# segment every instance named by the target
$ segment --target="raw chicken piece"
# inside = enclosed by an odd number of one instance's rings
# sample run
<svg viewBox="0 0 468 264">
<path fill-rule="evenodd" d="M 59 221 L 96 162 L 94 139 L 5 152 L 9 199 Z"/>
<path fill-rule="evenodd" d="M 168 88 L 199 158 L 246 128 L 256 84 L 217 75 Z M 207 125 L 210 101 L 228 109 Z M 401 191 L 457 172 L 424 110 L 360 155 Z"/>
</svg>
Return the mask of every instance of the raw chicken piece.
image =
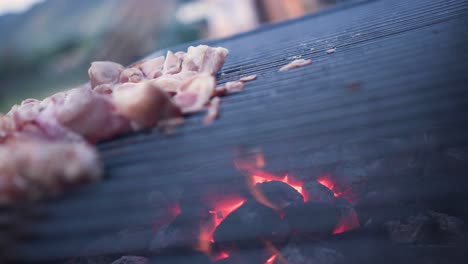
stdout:
<svg viewBox="0 0 468 264">
<path fill-rule="evenodd" d="M 90 80 L 92 88 L 102 84 L 113 84 L 118 82 L 121 73 L 124 69 L 124 67 L 118 63 L 107 61 L 98 61 L 92 63 L 90 69 L 89 67 L 88 73 Z"/>
<path fill-rule="evenodd" d="M 226 89 L 228 93 L 238 92 L 242 90 L 245 86 L 243 82 L 239 81 L 235 81 L 231 82 L 227 82 L 225 85 Z"/>
<path fill-rule="evenodd" d="M 15 139 L 17 140 L 30 138 L 46 140 L 69 141 L 82 141 L 82 138 L 78 135 L 60 126 L 55 126 L 48 124 L 40 124 L 38 121 L 40 115 L 46 107 L 48 102 L 59 99 L 62 93 L 60 93 L 42 102 L 34 99 L 30 99 L 23 101 L 21 105 L 17 105 L 13 106 L 9 113 L 0 120 L 0 142 L 6 142 Z"/>
<path fill-rule="evenodd" d="M 150 82 L 156 87 L 172 95 L 176 94 L 179 89 L 179 88 L 183 83 L 183 81 L 177 78 L 173 77 L 173 75 L 164 75 L 156 79 L 148 81 Z"/>
<path fill-rule="evenodd" d="M 154 79 L 157 78 L 162 75 L 163 68 L 165 63 L 165 58 L 166 57 L 163 56 L 151 59 L 150 59 L 143 62 L 139 67 L 146 77 L 150 79 Z"/>
<path fill-rule="evenodd" d="M 102 95 L 108 95 L 112 94 L 113 90 L 115 86 L 116 85 L 108 84 L 97 85 L 94 89 L 93 88 L 94 92 L 95 92 Z"/>
<path fill-rule="evenodd" d="M 173 52 L 169 51 L 168 50 L 163 68 L 163 74 L 175 74 L 180 72 L 181 71 L 181 67 L 183 55 L 182 54 L 176 55 Z"/>
<path fill-rule="evenodd" d="M 120 83 L 127 83 L 125 82 L 137 83 L 143 80 L 144 78 L 143 73 L 137 68 L 127 68 L 121 72 L 120 77 Z"/>
<path fill-rule="evenodd" d="M 210 101 L 210 105 L 203 121 L 203 122 L 205 125 L 209 125 L 213 123 L 218 116 L 219 114 L 220 103 L 220 99 L 219 97 L 215 97 Z"/>
<path fill-rule="evenodd" d="M 7 203 L 19 200 L 34 200 L 46 196 L 51 196 L 60 193 L 73 186 L 100 179 L 102 172 L 97 153 L 91 146 L 83 143 L 57 143 L 42 141 L 25 140 L 27 141 L 12 141 L 7 144 L 0 146 L 0 203 Z"/>
<path fill-rule="evenodd" d="M 49 97 L 49 101 L 44 100 L 45 108 L 35 120 L 41 128 L 47 128 L 49 135 L 53 129 L 67 129 L 82 136 L 91 142 L 97 142 L 127 131 L 130 129 L 128 120 L 119 115 L 111 101 L 107 96 L 100 95 L 92 90 L 85 87 L 73 89 L 65 93 L 55 95 L 55 99 Z"/>
<path fill-rule="evenodd" d="M 298 59 L 296 60 L 295 60 L 286 65 L 282 66 L 279 71 L 287 71 L 291 69 L 300 67 L 311 64 L 312 62 L 309 58 L 308 60 L 302 59 Z"/>
<path fill-rule="evenodd" d="M 239 81 L 244 82 L 252 81 L 257 79 L 257 75 L 248 75 L 250 76 L 246 76 L 239 79 Z"/>
<path fill-rule="evenodd" d="M 133 121 L 135 130 L 143 128 L 149 128 L 157 125 L 159 121 L 177 117 L 181 115 L 180 109 L 172 103 L 168 95 L 154 84 L 154 80 L 135 84 L 130 84 L 119 86 L 114 90 L 112 98 L 118 112 L 123 116 Z"/>
<path fill-rule="evenodd" d="M 179 92 L 174 98 L 175 103 L 181 108 L 183 113 L 191 113 L 199 111 L 203 109 L 206 103 L 208 103 L 210 99 L 214 92 L 216 83 L 214 77 L 208 74 L 201 74 L 196 76 L 189 80 L 180 87 Z"/>
<path fill-rule="evenodd" d="M 184 56 L 182 67 L 183 71 L 196 71 L 202 73 L 206 73 L 214 75 L 221 69 L 227 56 L 228 56 L 229 52 L 227 49 L 220 47 L 214 48 L 204 45 L 200 45 L 196 47 L 192 46 L 188 48 L 188 52 Z"/>
</svg>

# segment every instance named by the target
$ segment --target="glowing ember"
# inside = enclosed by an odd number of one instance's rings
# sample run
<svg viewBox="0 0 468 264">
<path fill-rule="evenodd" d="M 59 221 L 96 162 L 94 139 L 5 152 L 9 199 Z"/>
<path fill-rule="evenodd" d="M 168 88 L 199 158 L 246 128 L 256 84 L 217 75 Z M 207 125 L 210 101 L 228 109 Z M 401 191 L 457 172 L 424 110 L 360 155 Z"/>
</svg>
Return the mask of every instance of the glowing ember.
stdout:
<svg viewBox="0 0 468 264">
<path fill-rule="evenodd" d="M 222 200 L 217 202 L 214 209 L 208 212 L 213 215 L 213 220 L 211 224 L 207 225 L 201 226 L 199 235 L 198 240 L 198 244 L 197 249 L 202 252 L 211 257 L 213 261 L 221 260 L 222 259 L 230 257 L 226 252 L 222 252 L 216 255 L 213 255 L 211 247 L 211 243 L 214 243 L 213 234 L 216 229 L 226 217 L 245 203 L 246 199 L 241 197 L 229 198 L 230 199 Z"/>
<path fill-rule="evenodd" d="M 338 234 L 346 232 L 360 227 L 359 221 L 357 215 L 354 211 L 350 211 L 349 214 L 343 217 L 342 218 L 339 222 L 337 226 L 333 232 L 333 234 Z"/>
<path fill-rule="evenodd" d="M 295 183 L 290 179 L 288 175 L 283 176 L 285 177 L 280 178 L 276 176 L 271 175 L 267 173 L 263 173 L 261 176 L 257 175 L 252 175 L 251 177 L 253 186 L 254 185 L 258 183 L 261 183 L 273 181 L 280 181 L 289 185 L 296 190 L 302 195 L 304 196 L 302 184 L 296 183 Z"/>
<path fill-rule="evenodd" d="M 214 210 L 210 210 L 209 213 L 214 215 L 214 228 L 216 228 L 226 217 L 245 203 L 246 199 L 244 198 L 238 198 L 236 199 L 228 200 L 217 206 Z"/>
<path fill-rule="evenodd" d="M 274 262 L 278 255 L 276 254 L 272 255 L 265 263 L 266 264 L 270 264 L 274 263 Z"/>
<path fill-rule="evenodd" d="M 226 217 L 245 203 L 246 199 L 238 197 L 236 198 L 232 198 L 225 200 L 221 201 L 216 205 L 214 209 L 208 212 L 213 215 L 213 220 L 212 225 L 202 226 L 200 230 L 199 239 L 199 243 L 198 247 L 200 251 L 207 253 L 211 252 L 211 246 L 210 242 L 214 242 L 213 234 L 216 229 Z"/>
<path fill-rule="evenodd" d="M 325 176 L 317 180 L 317 182 L 321 184 L 329 189 L 333 192 L 335 197 L 338 197 L 339 195 L 338 193 L 334 191 L 335 187 L 334 181 L 333 183 L 329 177 L 330 176 Z"/>
<path fill-rule="evenodd" d="M 217 261 L 222 260 L 228 258 L 229 258 L 230 255 L 227 253 L 223 251 L 219 253 L 220 254 L 212 258 L 214 260 L 212 261 Z"/>
<path fill-rule="evenodd" d="M 318 181 L 317 182 L 326 187 L 332 191 L 335 197 L 339 197 L 344 199 L 347 201 L 351 204 L 355 204 L 357 197 L 350 186 L 347 186 L 339 185 L 333 180 L 332 179 L 330 175 L 325 175 L 316 180 Z"/>
</svg>

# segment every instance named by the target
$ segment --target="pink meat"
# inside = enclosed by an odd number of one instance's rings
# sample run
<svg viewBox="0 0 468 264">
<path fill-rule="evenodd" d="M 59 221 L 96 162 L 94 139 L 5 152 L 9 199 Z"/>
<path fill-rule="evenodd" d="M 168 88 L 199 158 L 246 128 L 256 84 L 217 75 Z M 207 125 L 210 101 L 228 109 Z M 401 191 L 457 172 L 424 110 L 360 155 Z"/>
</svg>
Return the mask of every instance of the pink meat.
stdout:
<svg viewBox="0 0 468 264">
<path fill-rule="evenodd" d="M 95 142 L 106 139 L 129 130 L 129 122 L 117 113 L 115 108 L 110 99 L 91 90 L 86 88 L 75 88 L 63 94 L 59 95 L 47 102 L 45 108 L 41 113 L 36 120 L 41 127 L 47 129 L 48 133 L 52 134 L 58 130 L 69 130 L 84 137 L 91 142 Z"/>
<path fill-rule="evenodd" d="M 158 78 L 158 77 L 162 75 L 162 73 L 165 61 L 165 56 L 155 58 L 151 59 L 145 61 L 139 66 L 141 70 L 147 78 L 152 79 Z"/>
<path fill-rule="evenodd" d="M 221 69 L 229 53 L 227 49 L 219 47 L 215 48 L 210 47 L 205 45 L 200 45 L 196 47 L 190 46 L 188 50 L 183 59 L 182 68 L 183 71 L 196 71 L 202 73 L 206 73 L 214 75 Z"/>
<path fill-rule="evenodd" d="M 163 74 L 175 74 L 180 72 L 181 70 L 182 57 L 180 56 L 176 56 L 173 52 L 169 51 L 168 51 L 166 56 L 163 68 Z"/>
<path fill-rule="evenodd" d="M 154 85 L 154 80 L 135 84 L 129 84 L 124 86 L 120 86 L 114 90 L 112 98 L 117 110 L 120 114 L 133 122 L 133 127 L 137 130 L 143 128 L 153 127 L 163 120 L 178 117 L 181 115 L 180 109 L 172 103 L 169 96 L 155 84 Z"/>
<path fill-rule="evenodd" d="M 92 88 L 102 84 L 109 84 L 118 83 L 120 75 L 124 68 L 123 66 L 117 63 L 108 61 L 98 61 L 92 63 L 90 69 L 89 67 L 88 73 L 90 80 Z"/>
<path fill-rule="evenodd" d="M 242 91 L 245 86 L 243 82 L 239 81 L 234 81 L 230 82 L 227 82 L 225 85 L 225 87 L 228 93 L 232 93 Z"/>
<path fill-rule="evenodd" d="M 127 68 L 121 72 L 120 77 L 120 83 L 127 83 L 125 82 L 137 83 L 143 80 L 144 78 L 144 76 L 142 72 L 137 68 Z"/>
<path fill-rule="evenodd" d="M 62 192 L 73 186 L 92 181 L 98 180 L 101 176 L 101 168 L 97 153 L 91 146 L 81 143 L 56 143 L 43 141 L 27 140 L 20 141 L 12 141 L 7 144 L 0 146 L 0 204 L 7 203 L 18 200 L 35 200 L 45 196 L 52 196 Z"/>
<path fill-rule="evenodd" d="M 281 71 L 288 71 L 288 70 L 300 67 L 311 64 L 313 62 L 309 59 L 307 60 L 305 59 L 296 59 L 288 64 L 283 66 L 278 70 Z"/>
<path fill-rule="evenodd" d="M 252 81 L 257 79 L 257 75 L 248 75 L 250 76 L 246 76 L 239 79 L 239 81 L 243 82 L 247 82 Z"/>
<path fill-rule="evenodd" d="M 191 113 L 196 112 L 202 110 L 209 101 L 215 90 L 216 81 L 214 77 L 208 74 L 199 74 L 189 80 L 185 83 L 179 88 L 179 92 L 174 98 L 175 103 L 180 107 L 184 113 Z"/>
<path fill-rule="evenodd" d="M 203 122 L 205 125 L 209 125 L 213 123 L 215 121 L 219 114 L 220 102 L 220 98 L 218 97 L 213 97 L 215 98 L 211 99 L 209 107 L 204 119 Z"/>
</svg>

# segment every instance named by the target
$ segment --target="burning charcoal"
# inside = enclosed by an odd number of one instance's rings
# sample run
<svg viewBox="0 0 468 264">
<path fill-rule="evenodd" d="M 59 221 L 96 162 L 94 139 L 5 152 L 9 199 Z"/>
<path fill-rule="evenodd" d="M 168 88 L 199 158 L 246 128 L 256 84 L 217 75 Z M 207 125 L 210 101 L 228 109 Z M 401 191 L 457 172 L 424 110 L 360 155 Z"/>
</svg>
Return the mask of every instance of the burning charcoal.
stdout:
<svg viewBox="0 0 468 264">
<path fill-rule="evenodd" d="M 320 201 L 329 203 L 333 203 L 333 202 L 335 198 L 333 192 L 329 189 L 323 185 L 314 180 L 315 181 L 309 181 L 303 185 L 304 191 L 308 201 Z"/>
<path fill-rule="evenodd" d="M 360 227 L 359 219 L 355 210 L 345 199 L 341 198 L 337 198 L 335 201 L 335 205 L 336 205 L 339 211 L 340 217 L 339 223 L 338 224 L 333 232 L 333 234 L 343 233 Z"/>
<path fill-rule="evenodd" d="M 309 235 L 326 236 L 332 234 L 340 219 L 340 213 L 338 208 L 334 205 L 322 202 L 307 202 L 303 203 L 296 203 L 284 209 L 285 215 L 284 219 L 289 225 L 292 230 L 304 235 Z"/>
<path fill-rule="evenodd" d="M 334 249 L 315 245 L 306 245 L 290 244 L 283 248 L 280 252 L 282 257 L 277 257 L 273 263 L 276 264 L 333 264 L 344 263 L 344 256 L 340 253 Z"/>
<path fill-rule="evenodd" d="M 124 256 L 120 258 L 111 263 L 114 264 L 149 264 L 149 260 L 148 259 L 144 257 L 134 256 Z"/>
<path fill-rule="evenodd" d="M 170 250 L 174 248 L 182 247 L 182 248 L 195 246 L 197 242 L 200 230 L 200 227 L 204 221 L 208 221 L 210 216 L 207 211 L 203 218 L 196 214 L 182 212 L 173 222 L 164 226 L 160 228 L 156 235 L 153 239 L 150 244 L 150 250 L 154 252 L 159 252 L 163 250 Z"/>
<path fill-rule="evenodd" d="M 256 184 L 255 188 L 257 188 L 261 193 L 266 198 L 268 202 L 275 206 L 275 208 L 283 209 L 291 204 L 296 202 L 300 202 L 304 201 L 303 196 L 295 189 L 289 185 L 285 183 L 278 181 L 272 181 L 266 182 Z"/>
<path fill-rule="evenodd" d="M 224 219 L 214 232 L 214 240 L 218 243 L 229 253 L 233 251 L 244 249 L 252 249 L 256 248 L 261 249 L 265 247 L 265 241 L 269 241 L 275 243 L 279 243 L 283 241 L 287 231 L 287 227 L 282 221 L 280 217 L 274 210 L 255 201 L 248 201 Z M 268 252 L 262 252 L 262 258 L 268 259 Z"/>
</svg>

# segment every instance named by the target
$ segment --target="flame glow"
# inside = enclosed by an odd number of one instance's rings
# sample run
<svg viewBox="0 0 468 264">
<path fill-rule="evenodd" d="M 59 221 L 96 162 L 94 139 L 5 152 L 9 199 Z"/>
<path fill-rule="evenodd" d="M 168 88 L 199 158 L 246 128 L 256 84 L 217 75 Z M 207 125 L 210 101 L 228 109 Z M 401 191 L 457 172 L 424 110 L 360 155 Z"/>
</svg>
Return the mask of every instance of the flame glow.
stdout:
<svg viewBox="0 0 468 264">
<path fill-rule="evenodd" d="M 266 264 L 270 264 L 274 263 L 275 259 L 277 258 L 278 254 L 275 254 L 271 256 L 265 263 Z"/>
<path fill-rule="evenodd" d="M 333 234 L 338 234 L 346 232 L 360 227 L 360 225 L 356 212 L 353 210 L 349 212 L 349 214 L 341 218 L 337 226 L 333 232 Z"/>
<path fill-rule="evenodd" d="M 333 193 L 335 197 L 339 197 L 339 193 L 338 193 L 334 191 L 335 185 L 335 183 L 331 180 L 329 176 L 324 176 L 324 177 L 317 179 L 317 182 L 324 186 L 333 192 Z"/>
<path fill-rule="evenodd" d="M 216 256 L 212 256 L 211 243 L 214 243 L 213 233 L 226 217 L 245 203 L 246 199 L 242 197 L 232 197 L 229 199 L 223 200 L 218 202 L 213 210 L 208 211 L 213 217 L 211 224 L 201 226 L 199 235 L 198 240 L 198 244 L 197 249 L 202 252 L 209 256 L 211 256 L 214 261 L 222 259 L 229 257 L 229 256 L 226 252 L 222 252 Z"/>
</svg>

